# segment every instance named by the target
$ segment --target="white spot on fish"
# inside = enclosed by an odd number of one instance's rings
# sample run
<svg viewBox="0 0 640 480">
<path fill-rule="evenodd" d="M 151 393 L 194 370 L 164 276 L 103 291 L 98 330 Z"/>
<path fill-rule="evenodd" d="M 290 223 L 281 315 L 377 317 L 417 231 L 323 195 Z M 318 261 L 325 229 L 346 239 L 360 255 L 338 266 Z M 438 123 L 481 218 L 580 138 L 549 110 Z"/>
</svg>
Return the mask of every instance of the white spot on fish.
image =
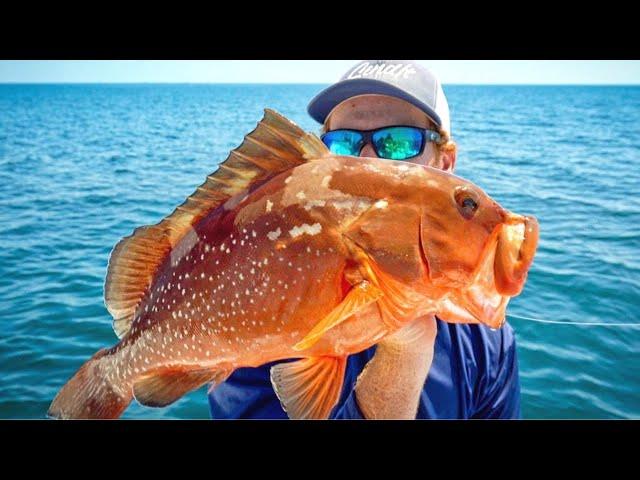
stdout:
<svg viewBox="0 0 640 480">
<path fill-rule="evenodd" d="M 280 228 L 278 227 L 276 230 L 268 233 L 267 236 L 270 239 L 268 240 L 275 241 L 280 236 L 282 232 Z"/>
<path fill-rule="evenodd" d="M 297 226 L 289 230 L 289 234 L 294 238 L 302 234 L 315 235 L 321 232 L 322 228 L 321 223 L 316 223 L 312 225 L 305 224 Z"/>
<path fill-rule="evenodd" d="M 270 200 L 267 200 L 266 205 L 266 212 L 269 213 L 271 211 L 273 204 Z"/>
<path fill-rule="evenodd" d="M 324 176 L 321 182 L 321 186 L 325 188 L 328 188 L 330 180 L 332 179 L 331 175 Z"/>
<path fill-rule="evenodd" d="M 388 202 L 386 200 L 382 199 L 375 202 L 374 207 L 380 209 L 384 209 L 388 206 Z"/>
</svg>

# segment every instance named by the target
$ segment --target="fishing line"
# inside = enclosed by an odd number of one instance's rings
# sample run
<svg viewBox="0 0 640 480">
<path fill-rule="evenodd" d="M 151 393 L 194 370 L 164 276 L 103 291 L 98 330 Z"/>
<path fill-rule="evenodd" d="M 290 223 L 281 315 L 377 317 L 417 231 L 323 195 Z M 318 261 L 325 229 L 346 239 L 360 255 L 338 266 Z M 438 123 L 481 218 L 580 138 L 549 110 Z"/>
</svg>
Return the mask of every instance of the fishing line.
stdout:
<svg viewBox="0 0 640 480">
<path fill-rule="evenodd" d="M 617 327 L 640 327 L 640 323 L 616 323 L 594 322 L 582 322 L 560 321 L 546 320 L 523 316 L 507 313 L 506 316 L 513 318 L 531 321 L 540 323 L 555 324 L 571 325 L 580 326 L 594 326 Z"/>
</svg>

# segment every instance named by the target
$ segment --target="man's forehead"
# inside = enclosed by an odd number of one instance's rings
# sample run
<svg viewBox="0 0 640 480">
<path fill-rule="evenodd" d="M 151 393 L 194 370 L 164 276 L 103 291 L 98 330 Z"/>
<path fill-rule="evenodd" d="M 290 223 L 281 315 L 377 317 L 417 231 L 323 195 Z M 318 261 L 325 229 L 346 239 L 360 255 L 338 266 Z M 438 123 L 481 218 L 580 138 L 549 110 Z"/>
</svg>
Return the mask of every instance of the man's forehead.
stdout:
<svg viewBox="0 0 640 480">
<path fill-rule="evenodd" d="M 425 126 L 431 126 L 432 122 L 425 113 L 408 102 L 397 98 L 381 95 L 361 95 L 346 100 L 337 105 L 327 117 L 327 125 L 332 124 L 335 120 L 340 121 L 347 120 L 358 120 L 362 121 L 371 120 L 392 120 L 393 122 L 408 123 L 419 123 Z"/>
</svg>

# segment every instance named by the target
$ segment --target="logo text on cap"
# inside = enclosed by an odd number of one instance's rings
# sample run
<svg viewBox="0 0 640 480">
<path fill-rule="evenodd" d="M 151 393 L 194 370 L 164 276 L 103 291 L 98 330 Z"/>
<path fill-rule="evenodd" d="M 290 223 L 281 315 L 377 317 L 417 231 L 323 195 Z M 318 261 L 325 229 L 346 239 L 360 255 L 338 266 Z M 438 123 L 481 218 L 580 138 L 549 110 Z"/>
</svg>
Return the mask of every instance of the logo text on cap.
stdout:
<svg viewBox="0 0 640 480">
<path fill-rule="evenodd" d="M 366 77 L 378 79 L 384 76 L 387 77 L 389 76 L 396 80 L 402 77 L 402 78 L 406 79 L 417 72 L 416 71 L 411 64 L 401 64 L 403 63 L 394 64 L 380 63 L 372 66 L 369 62 L 365 62 L 357 67 L 348 75 L 347 79 L 354 79 Z"/>
</svg>

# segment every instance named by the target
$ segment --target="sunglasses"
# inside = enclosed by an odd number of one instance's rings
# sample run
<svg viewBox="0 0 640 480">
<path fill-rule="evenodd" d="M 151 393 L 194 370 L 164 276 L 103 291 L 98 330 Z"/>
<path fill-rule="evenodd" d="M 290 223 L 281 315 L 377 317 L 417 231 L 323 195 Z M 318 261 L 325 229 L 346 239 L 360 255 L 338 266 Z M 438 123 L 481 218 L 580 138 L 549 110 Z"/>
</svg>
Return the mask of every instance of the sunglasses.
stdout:
<svg viewBox="0 0 640 480">
<path fill-rule="evenodd" d="M 390 126 L 377 129 L 364 131 L 347 129 L 341 129 L 330 131 L 320 137 L 323 142 L 332 153 L 339 155 L 359 156 L 362 149 L 367 143 L 371 144 L 377 156 L 384 159 L 401 160 L 406 160 L 421 155 L 427 141 L 438 142 L 442 139 L 438 132 L 428 129 L 411 126 Z"/>
</svg>

